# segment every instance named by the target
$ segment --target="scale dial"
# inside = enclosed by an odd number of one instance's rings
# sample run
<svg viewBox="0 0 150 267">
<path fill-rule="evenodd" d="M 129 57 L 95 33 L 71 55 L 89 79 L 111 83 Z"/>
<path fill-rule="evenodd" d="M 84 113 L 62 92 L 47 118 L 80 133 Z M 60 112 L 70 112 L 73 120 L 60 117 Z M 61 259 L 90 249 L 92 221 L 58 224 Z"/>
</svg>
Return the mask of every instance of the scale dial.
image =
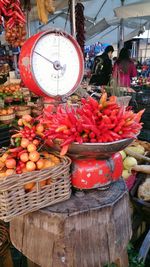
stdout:
<svg viewBox="0 0 150 267">
<path fill-rule="evenodd" d="M 66 96 L 72 94 L 77 88 L 82 80 L 84 68 L 84 62 L 82 52 L 78 44 L 74 38 L 70 35 L 66 33 L 59 30 L 52 30 L 41 33 L 41 35 L 37 34 L 38 38 L 33 44 L 32 48 L 32 52 L 30 58 L 30 64 L 32 75 L 34 81 L 38 87 L 44 94 L 52 97 L 61 96 Z"/>
</svg>

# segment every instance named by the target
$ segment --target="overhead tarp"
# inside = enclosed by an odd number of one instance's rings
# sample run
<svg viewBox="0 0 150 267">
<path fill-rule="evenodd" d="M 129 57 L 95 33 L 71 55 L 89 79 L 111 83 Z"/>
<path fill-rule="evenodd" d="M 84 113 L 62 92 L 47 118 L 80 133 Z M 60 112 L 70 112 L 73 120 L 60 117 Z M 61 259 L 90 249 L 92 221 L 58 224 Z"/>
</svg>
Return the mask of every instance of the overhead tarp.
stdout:
<svg viewBox="0 0 150 267">
<path fill-rule="evenodd" d="M 86 37 L 89 39 L 92 35 L 93 36 L 97 34 L 97 32 L 101 32 L 105 30 L 110 27 L 110 26 L 105 19 L 105 18 L 101 20 L 97 23 L 98 24 L 92 25 L 87 29 L 87 33 Z"/>
<path fill-rule="evenodd" d="M 137 3 L 126 5 L 119 7 L 115 8 L 114 10 L 115 14 L 117 17 L 126 19 L 127 18 L 139 17 L 150 16 L 150 0 L 146 0 L 145 2 L 144 0 L 140 3 Z"/>
<path fill-rule="evenodd" d="M 121 1 L 119 0 L 93 0 L 83 1 L 81 0 L 84 6 L 86 44 L 92 44 L 96 41 L 107 43 L 114 44 L 118 42 L 118 28 L 120 24 L 120 17 L 116 17 L 116 10 L 120 9 Z M 70 34 L 70 23 L 68 13 L 68 1 L 55 0 L 54 3 L 56 10 L 54 14 L 49 16 L 49 23 L 45 25 L 39 24 L 38 20 L 34 21 L 31 21 L 31 33 L 33 34 L 39 31 L 48 29 L 52 27 L 55 28 L 59 28 L 66 31 Z M 124 19 L 125 35 L 125 40 L 130 40 L 127 38 L 132 38 L 140 32 L 144 31 L 143 25 L 147 24 L 148 21 L 150 21 L 150 15 L 146 15 L 146 13 L 142 14 L 142 18 L 135 13 L 137 8 L 132 8 L 130 7 L 136 4 L 136 6 L 140 4 L 142 6 L 146 4 L 146 10 L 148 3 L 150 6 L 150 1 L 136 0 L 125 0 L 123 9 L 126 5 L 134 17 L 135 18 L 130 18 L 130 16 Z M 37 18 L 36 8 L 33 6 L 30 17 L 34 18 L 34 11 Z M 34 0 L 31 0 L 31 3 L 35 3 Z M 150 7 L 147 13 L 150 12 Z"/>
</svg>

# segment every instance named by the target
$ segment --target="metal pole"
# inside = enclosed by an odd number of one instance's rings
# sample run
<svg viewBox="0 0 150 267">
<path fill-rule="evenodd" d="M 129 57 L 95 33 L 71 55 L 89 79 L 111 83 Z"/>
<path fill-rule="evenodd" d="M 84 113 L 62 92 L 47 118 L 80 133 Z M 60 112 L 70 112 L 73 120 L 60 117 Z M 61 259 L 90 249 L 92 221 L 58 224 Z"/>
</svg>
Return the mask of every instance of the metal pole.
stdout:
<svg viewBox="0 0 150 267">
<path fill-rule="evenodd" d="M 27 35 L 28 39 L 31 35 L 30 24 L 29 12 L 27 9 L 26 13 L 26 17 L 27 25 L 26 23 Z"/>
<path fill-rule="evenodd" d="M 74 38 L 76 38 L 76 28 L 75 13 L 75 0 L 71 0 L 71 19 L 72 21 L 71 26 L 72 24 L 71 29 L 71 33 Z"/>
<path fill-rule="evenodd" d="M 147 36 L 146 43 L 145 51 L 144 62 L 146 60 L 147 54 L 148 43 L 149 37 L 149 26 L 148 28 Z"/>
<path fill-rule="evenodd" d="M 124 45 L 124 26 L 123 19 L 121 19 L 120 22 L 120 28 L 119 37 L 119 41 L 118 44 L 119 42 L 118 48 L 119 46 L 119 51 L 117 52 L 121 52 L 120 51 Z M 121 0 L 121 6 L 124 6 L 124 1 L 126 0 Z"/>
</svg>

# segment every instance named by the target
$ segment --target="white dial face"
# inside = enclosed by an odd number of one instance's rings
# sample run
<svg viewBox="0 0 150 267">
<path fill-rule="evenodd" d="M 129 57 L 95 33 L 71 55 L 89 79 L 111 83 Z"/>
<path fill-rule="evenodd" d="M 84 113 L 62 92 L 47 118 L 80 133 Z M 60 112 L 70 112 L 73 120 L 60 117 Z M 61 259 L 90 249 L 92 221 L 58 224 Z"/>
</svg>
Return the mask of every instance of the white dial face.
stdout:
<svg viewBox="0 0 150 267">
<path fill-rule="evenodd" d="M 35 46 L 33 51 L 32 60 L 32 65 L 33 71 L 36 81 L 41 89 L 48 95 L 54 96 L 61 95 L 65 95 L 69 93 L 76 83 L 78 79 L 80 70 L 80 65 L 78 53 L 73 43 L 66 37 L 62 35 L 59 35 L 55 33 L 48 33 L 42 37 L 41 37 Z"/>
</svg>

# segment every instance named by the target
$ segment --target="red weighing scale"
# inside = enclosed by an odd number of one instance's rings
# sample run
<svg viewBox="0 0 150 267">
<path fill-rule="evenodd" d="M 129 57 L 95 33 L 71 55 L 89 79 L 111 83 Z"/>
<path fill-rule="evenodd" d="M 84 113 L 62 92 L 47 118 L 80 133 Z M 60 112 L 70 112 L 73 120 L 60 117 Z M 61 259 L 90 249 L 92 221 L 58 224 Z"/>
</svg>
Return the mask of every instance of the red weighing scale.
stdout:
<svg viewBox="0 0 150 267">
<path fill-rule="evenodd" d="M 21 50 L 19 61 L 20 76 L 26 86 L 37 95 L 42 96 L 47 96 L 58 99 L 73 94 L 80 84 L 82 80 L 84 71 L 84 61 L 82 52 L 76 40 L 72 36 L 65 32 L 57 29 L 52 29 L 34 35 L 26 41 Z M 73 186 L 79 189 L 87 189 L 103 187 L 120 178 L 122 171 L 122 159 L 120 154 L 116 153 L 126 147 L 130 143 L 132 142 L 132 138 L 111 143 L 103 144 L 104 143 L 92 144 L 72 144 L 69 150 L 69 154 L 73 161 L 72 168 L 72 182 Z"/>
</svg>

